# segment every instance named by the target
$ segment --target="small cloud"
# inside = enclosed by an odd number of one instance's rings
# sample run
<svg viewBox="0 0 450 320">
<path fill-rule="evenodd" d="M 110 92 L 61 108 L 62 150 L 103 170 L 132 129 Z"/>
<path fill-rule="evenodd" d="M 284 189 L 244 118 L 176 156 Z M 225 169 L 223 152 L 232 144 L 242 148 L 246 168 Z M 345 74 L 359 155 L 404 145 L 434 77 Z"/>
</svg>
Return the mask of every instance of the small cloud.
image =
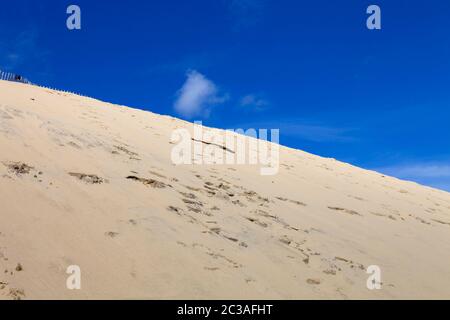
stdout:
<svg viewBox="0 0 450 320">
<path fill-rule="evenodd" d="M 401 164 L 373 169 L 376 171 L 405 180 L 414 181 L 426 185 L 445 190 L 450 191 L 450 163 L 424 163 Z"/>
<path fill-rule="evenodd" d="M 434 178 L 440 177 L 439 178 L 445 177 L 450 178 L 450 164 L 414 164 L 412 165 L 402 165 L 382 168 L 383 171 L 395 172 L 397 176 L 406 177 Z"/>
<path fill-rule="evenodd" d="M 301 119 L 279 119 L 278 121 L 247 123 L 238 125 L 237 127 L 254 128 L 279 129 L 281 136 L 288 136 L 296 139 L 318 143 L 353 143 L 358 141 L 358 138 L 353 135 L 357 129 L 353 128 L 347 128 L 337 127 L 325 124 L 320 124 L 308 122 Z"/>
<path fill-rule="evenodd" d="M 195 116 L 208 115 L 210 111 L 210 107 L 214 105 L 221 104 L 228 100 L 228 95 L 219 96 L 219 91 L 216 85 L 210 80 L 200 73 L 194 70 L 187 72 L 187 79 L 182 87 L 178 92 L 178 97 L 174 105 L 175 110 L 184 117 L 191 118 Z"/>
<path fill-rule="evenodd" d="M 326 142 L 335 142 L 344 143 L 353 142 L 357 139 L 348 134 L 354 130 L 346 128 L 340 128 L 321 125 L 301 124 L 288 124 L 280 128 L 285 134 L 302 139 L 308 141 L 323 143 Z"/>
<path fill-rule="evenodd" d="M 261 109 L 269 105 L 268 101 L 265 100 L 253 94 L 250 94 L 243 97 L 240 102 L 240 105 L 244 107 L 253 107 L 256 109 Z"/>
</svg>

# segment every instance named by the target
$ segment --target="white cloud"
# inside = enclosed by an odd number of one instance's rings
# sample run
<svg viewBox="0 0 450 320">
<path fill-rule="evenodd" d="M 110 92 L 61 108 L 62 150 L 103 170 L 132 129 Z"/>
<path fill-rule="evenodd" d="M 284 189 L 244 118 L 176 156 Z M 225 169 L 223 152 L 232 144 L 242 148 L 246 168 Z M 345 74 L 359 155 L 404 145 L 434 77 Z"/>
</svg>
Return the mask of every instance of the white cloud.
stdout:
<svg viewBox="0 0 450 320">
<path fill-rule="evenodd" d="M 214 105 L 223 103 L 228 99 L 227 95 L 223 96 L 219 96 L 219 91 L 216 85 L 210 80 L 200 73 L 194 70 L 187 72 L 187 79 L 178 93 L 178 97 L 174 105 L 175 110 L 184 117 L 191 118 L 195 116 L 207 115 L 209 112 L 209 108 Z"/>
<path fill-rule="evenodd" d="M 293 121 L 284 119 L 279 121 L 260 125 L 263 127 L 268 128 L 280 128 L 280 133 L 284 136 L 289 136 L 298 139 L 318 143 L 352 143 L 358 141 L 357 135 L 356 137 L 354 132 L 358 129 L 336 127 L 320 124 L 313 124 L 306 122 L 302 123 L 301 119 Z"/>
<path fill-rule="evenodd" d="M 359 141 L 358 135 L 357 135 L 359 128 L 348 128 L 331 126 L 326 124 L 322 124 L 301 119 L 286 119 L 281 118 L 277 119 L 273 119 L 269 121 L 265 121 L 241 123 L 236 123 L 233 127 L 244 128 L 253 128 L 280 129 L 280 136 L 288 136 L 296 139 L 318 143 L 353 143 Z"/>
<path fill-rule="evenodd" d="M 357 138 L 351 135 L 355 129 L 333 127 L 329 126 L 308 124 L 294 124 L 282 126 L 283 132 L 287 135 L 293 136 L 304 140 L 321 143 L 326 142 L 339 142 L 343 143 L 354 142 L 358 140 Z"/>
<path fill-rule="evenodd" d="M 450 178 L 450 165 L 446 164 L 413 164 L 411 165 L 402 165 L 380 168 L 379 171 L 390 172 L 395 173 L 396 176 L 407 178 L 411 177 L 420 178 Z"/>
<path fill-rule="evenodd" d="M 257 109 L 260 109 L 268 105 L 269 104 L 268 101 L 258 97 L 259 96 L 252 94 L 250 94 L 243 97 L 240 102 L 240 105 L 244 107 L 253 107 Z"/>
<path fill-rule="evenodd" d="M 413 181 L 426 185 L 427 185 L 444 190 L 450 191 L 450 163 L 414 163 L 412 164 L 403 164 L 378 168 L 373 169 L 376 171 L 402 179 Z"/>
</svg>

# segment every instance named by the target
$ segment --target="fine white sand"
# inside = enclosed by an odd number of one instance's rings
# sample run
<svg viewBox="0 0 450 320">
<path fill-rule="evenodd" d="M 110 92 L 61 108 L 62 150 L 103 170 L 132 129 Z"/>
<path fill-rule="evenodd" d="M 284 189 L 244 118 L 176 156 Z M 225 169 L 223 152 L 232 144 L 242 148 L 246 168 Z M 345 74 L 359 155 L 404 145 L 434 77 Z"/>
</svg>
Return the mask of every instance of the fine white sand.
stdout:
<svg viewBox="0 0 450 320">
<path fill-rule="evenodd" d="M 0 82 L 0 299 L 226 299 L 231 298 L 272 299 L 383 299 L 450 298 L 450 194 L 296 150 L 281 147 L 280 172 L 273 176 L 261 176 L 257 165 L 174 165 L 171 160 L 171 133 L 178 128 L 192 129 L 192 124 L 177 119 L 51 90 L 16 83 Z M 368 290 L 366 267 L 376 265 L 382 269 L 382 290 Z M 82 290 L 68 290 L 66 268 L 77 264 L 81 269 Z"/>
</svg>

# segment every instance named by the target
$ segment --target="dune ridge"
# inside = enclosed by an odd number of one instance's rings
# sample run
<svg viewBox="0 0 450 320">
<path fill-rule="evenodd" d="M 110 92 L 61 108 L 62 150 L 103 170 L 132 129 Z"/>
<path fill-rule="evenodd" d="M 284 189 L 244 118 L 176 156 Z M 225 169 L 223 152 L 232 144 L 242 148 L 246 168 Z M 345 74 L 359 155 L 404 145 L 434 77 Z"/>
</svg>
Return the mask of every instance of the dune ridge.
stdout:
<svg viewBox="0 0 450 320">
<path fill-rule="evenodd" d="M 0 81 L 0 299 L 359 299 L 445 299 L 450 297 L 450 194 L 445 192 L 358 168 L 348 164 L 284 147 L 280 147 L 280 170 L 276 176 L 261 176 L 258 165 L 174 165 L 171 161 L 171 132 L 180 128 L 191 130 L 191 124 L 185 121 L 75 95 L 24 84 Z M 366 269 L 372 265 L 378 265 L 382 272 L 382 290 L 368 290 Z M 67 290 L 67 268 L 72 265 L 81 267 L 82 289 Z"/>
</svg>

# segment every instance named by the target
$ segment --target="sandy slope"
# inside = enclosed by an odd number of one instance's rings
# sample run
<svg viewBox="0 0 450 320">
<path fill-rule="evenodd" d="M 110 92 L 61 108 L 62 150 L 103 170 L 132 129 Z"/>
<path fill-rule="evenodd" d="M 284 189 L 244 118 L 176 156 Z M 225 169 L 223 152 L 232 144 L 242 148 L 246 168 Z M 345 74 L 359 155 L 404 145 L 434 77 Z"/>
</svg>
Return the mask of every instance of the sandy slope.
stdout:
<svg viewBox="0 0 450 320">
<path fill-rule="evenodd" d="M 256 166 L 174 166 L 170 160 L 172 131 L 177 128 L 191 128 L 190 124 L 176 119 L 46 89 L 0 81 L 0 299 L 24 298 L 28 299 L 133 298 L 143 299 L 198 298 L 352 299 L 357 298 L 450 298 L 450 194 L 360 169 L 347 164 L 282 147 L 280 173 L 274 176 L 261 176 Z M 371 291 L 366 288 L 366 268 L 370 265 L 381 266 L 383 289 Z M 79 265 L 82 271 L 82 290 L 68 290 L 66 286 L 68 265 Z"/>
</svg>

